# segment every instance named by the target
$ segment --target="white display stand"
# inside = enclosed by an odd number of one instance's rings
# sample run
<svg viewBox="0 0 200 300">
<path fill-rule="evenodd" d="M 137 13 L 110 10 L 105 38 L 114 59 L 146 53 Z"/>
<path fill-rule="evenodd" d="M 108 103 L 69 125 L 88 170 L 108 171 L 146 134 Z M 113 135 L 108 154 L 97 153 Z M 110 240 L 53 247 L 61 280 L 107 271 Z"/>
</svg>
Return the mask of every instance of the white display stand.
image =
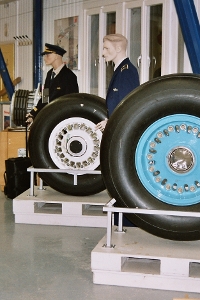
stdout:
<svg viewBox="0 0 200 300">
<path fill-rule="evenodd" d="M 93 250 L 91 254 L 91 267 L 93 274 L 93 282 L 96 284 L 101 284 L 153 289 L 181 291 L 188 292 L 200 293 L 200 241 L 174 241 L 160 238 L 152 235 L 136 227 L 132 227 L 122 228 L 122 211 L 130 213 L 133 212 L 151 214 L 164 214 L 179 215 L 190 214 L 196 217 L 200 217 L 200 213 L 155 211 L 140 209 L 117 208 L 108 203 L 108 205 L 104 207 L 104 211 L 107 211 L 108 215 L 107 235 L 104 236 Z M 119 223 L 118 227 L 112 227 L 110 220 L 111 220 L 113 211 L 120 212 Z"/>
<path fill-rule="evenodd" d="M 40 189 L 36 185 L 34 188 L 35 192 L 35 196 L 30 196 L 28 190 L 13 199 L 13 212 L 15 215 L 15 223 L 35 224 L 54 225 L 76 226 L 93 227 L 107 227 L 107 215 L 103 211 L 103 207 L 109 199 L 109 197 L 106 191 L 90 196 L 70 196 L 58 192 L 48 186 L 44 189 Z"/>
<path fill-rule="evenodd" d="M 129 227 L 125 233 L 116 232 L 113 227 L 112 236 L 112 241 L 115 246 L 110 248 L 105 247 L 106 243 L 106 235 L 91 252 L 91 266 L 93 274 L 93 283 L 98 284 L 112 285 L 154 289 L 179 291 L 200 293 L 200 241 L 189 241 L 185 242 L 165 240 L 154 236 L 138 228 Z"/>
<path fill-rule="evenodd" d="M 106 191 L 90 196 L 73 196 L 60 193 L 48 186 L 44 188 L 43 186 L 43 182 L 40 178 L 40 186 L 34 186 L 34 172 L 42 172 L 69 173 L 74 176 L 74 185 L 77 185 L 78 176 L 85 174 L 100 174 L 100 171 L 92 170 L 79 170 L 57 169 L 44 169 L 31 167 L 26 170 L 30 172 L 30 189 L 13 199 L 13 212 L 15 215 L 15 223 L 35 224 L 52 225 L 78 226 L 87 227 L 107 227 L 107 216 L 105 212 L 103 212 L 103 207 L 110 199 Z"/>
</svg>

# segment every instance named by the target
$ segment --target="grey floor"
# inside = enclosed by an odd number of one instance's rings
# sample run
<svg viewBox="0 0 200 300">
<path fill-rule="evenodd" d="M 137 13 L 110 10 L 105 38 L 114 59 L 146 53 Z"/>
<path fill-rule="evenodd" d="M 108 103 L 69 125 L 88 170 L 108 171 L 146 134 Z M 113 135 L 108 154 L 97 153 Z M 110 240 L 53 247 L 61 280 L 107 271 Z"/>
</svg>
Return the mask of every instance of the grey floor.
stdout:
<svg viewBox="0 0 200 300">
<path fill-rule="evenodd" d="M 0 300 L 66 300 L 84 300 L 121 299 L 146 300 L 162 300 L 185 299 L 200 299 L 200 294 L 157 290 L 98 285 L 93 284 L 92 274 L 90 265 L 91 261 L 91 252 L 101 239 L 106 233 L 106 229 L 102 228 L 88 228 L 57 226 L 35 225 L 15 224 L 14 217 L 12 210 L 12 200 L 6 198 L 2 192 L 0 192 L 0 291 Z"/>
</svg>

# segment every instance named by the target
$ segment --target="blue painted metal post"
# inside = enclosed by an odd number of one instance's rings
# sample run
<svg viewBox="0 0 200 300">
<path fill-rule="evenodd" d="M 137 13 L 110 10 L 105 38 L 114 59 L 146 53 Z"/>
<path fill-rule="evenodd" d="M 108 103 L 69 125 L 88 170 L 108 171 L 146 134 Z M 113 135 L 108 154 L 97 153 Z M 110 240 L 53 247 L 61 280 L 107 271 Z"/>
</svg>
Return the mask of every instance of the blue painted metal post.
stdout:
<svg viewBox="0 0 200 300">
<path fill-rule="evenodd" d="M 33 0 L 33 59 L 34 57 L 33 66 L 34 70 L 33 79 L 33 83 L 34 89 L 36 89 L 38 85 L 38 83 L 42 84 L 42 58 L 41 54 L 42 50 L 42 28 L 43 8 L 43 0 Z"/>
<path fill-rule="evenodd" d="M 8 95 L 9 100 L 11 101 L 13 93 L 14 93 L 14 86 L 12 82 L 9 74 L 7 68 L 3 55 L 1 49 L 0 50 L 0 73 L 6 90 Z"/>
<path fill-rule="evenodd" d="M 200 27 L 198 18 L 193 0 L 174 0 L 175 5 L 181 28 L 184 40 L 188 53 L 193 72 L 193 73 L 200 74 Z"/>
</svg>

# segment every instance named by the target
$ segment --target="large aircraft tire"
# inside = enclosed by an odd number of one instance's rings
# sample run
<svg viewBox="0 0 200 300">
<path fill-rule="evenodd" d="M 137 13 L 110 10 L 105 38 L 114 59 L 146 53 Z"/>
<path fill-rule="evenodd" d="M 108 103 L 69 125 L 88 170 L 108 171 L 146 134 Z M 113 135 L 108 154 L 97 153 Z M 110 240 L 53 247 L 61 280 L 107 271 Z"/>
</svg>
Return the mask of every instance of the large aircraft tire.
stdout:
<svg viewBox="0 0 200 300">
<path fill-rule="evenodd" d="M 123 99 L 114 112 L 108 122 L 102 138 L 100 157 L 102 173 L 106 187 L 111 197 L 117 201 L 116 205 L 121 207 L 193 212 L 200 212 L 200 88 L 200 77 L 192 74 L 175 74 L 161 77 L 143 84 Z M 195 240 L 200 239 L 200 218 L 183 216 L 127 214 L 128 219 L 134 224 L 152 234 L 164 238 L 174 240 Z"/>
<path fill-rule="evenodd" d="M 72 173 L 46 172 L 42 172 L 39 174 L 46 184 L 50 186 L 54 189 L 65 194 L 81 196 L 96 194 L 104 190 L 105 186 L 101 174 L 88 174 L 95 170 L 100 170 L 100 160 L 99 156 L 102 134 L 99 130 L 95 132 L 95 125 L 99 122 L 106 118 L 106 109 L 105 100 L 97 96 L 81 93 L 79 94 L 72 94 L 60 97 L 44 107 L 37 115 L 30 130 L 29 141 L 29 152 L 32 163 L 35 168 L 53 169 L 58 168 L 58 169 L 81 170 L 86 170 L 85 175 L 77 175 L 77 185 L 75 185 L 74 176 Z"/>
</svg>

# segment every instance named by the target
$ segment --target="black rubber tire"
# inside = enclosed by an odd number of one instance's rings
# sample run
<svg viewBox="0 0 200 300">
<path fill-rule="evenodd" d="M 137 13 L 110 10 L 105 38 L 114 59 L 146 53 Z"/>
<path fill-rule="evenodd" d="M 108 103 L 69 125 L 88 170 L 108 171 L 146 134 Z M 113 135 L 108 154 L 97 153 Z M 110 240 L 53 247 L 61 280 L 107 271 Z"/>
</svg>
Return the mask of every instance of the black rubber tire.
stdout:
<svg viewBox="0 0 200 300">
<path fill-rule="evenodd" d="M 36 117 L 31 128 L 29 136 L 29 154 L 34 168 L 57 168 L 50 155 L 48 145 L 50 135 L 52 131 L 58 123 L 69 118 L 83 118 L 89 120 L 95 124 L 106 118 L 107 112 L 105 102 L 106 101 L 98 96 L 80 93 L 78 94 L 72 94 L 60 97 L 44 107 Z M 98 193 L 104 190 L 105 186 L 101 174 L 87 174 L 78 176 L 77 185 L 74 185 L 74 176 L 70 174 L 56 173 L 40 173 L 40 177 L 44 180 L 44 182 L 54 189 L 60 192 L 71 195 L 84 196 Z M 96 169 L 100 170 L 100 164 Z"/>
<path fill-rule="evenodd" d="M 12 113 L 11 118 L 13 122 L 16 126 L 21 126 L 25 127 L 26 125 L 26 117 L 28 104 L 29 96 L 29 91 L 27 90 L 20 90 L 20 89 L 16 91 L 14 95 L 14 99 L 11 101 L 14 101 L 14 103 L 12 107 Z"/>
<path fill-rule="evenodd" d="M 186 74 L 175 74 L 161 77 L 143 84 L 127 96 L 118 106 L 109 120 L 106 127 L 102 138 L 100 156 L 102 175 L 108 191 L 111 197 L 116 199 L 116 205 L 121 207 L 171 210 L 200 212 L 200 198 L 198 204 L 187 206 L 176 206 L 165 203 L 152 196 L 143 185 L 140 180 L 137 173 L 134 160 L 136 148 L 139 140 L 145 130 L 152 124 L 163 117 L 176 114 L 185 114 L 200 117 L 200 78 L 198 75 Z M 200 239 L 200 218 L 170 216 L 126 214 L 127 218 L 137 226 L 154 235 L 168 239 L 175 240 L 195 240 Z"/>
</svg>

